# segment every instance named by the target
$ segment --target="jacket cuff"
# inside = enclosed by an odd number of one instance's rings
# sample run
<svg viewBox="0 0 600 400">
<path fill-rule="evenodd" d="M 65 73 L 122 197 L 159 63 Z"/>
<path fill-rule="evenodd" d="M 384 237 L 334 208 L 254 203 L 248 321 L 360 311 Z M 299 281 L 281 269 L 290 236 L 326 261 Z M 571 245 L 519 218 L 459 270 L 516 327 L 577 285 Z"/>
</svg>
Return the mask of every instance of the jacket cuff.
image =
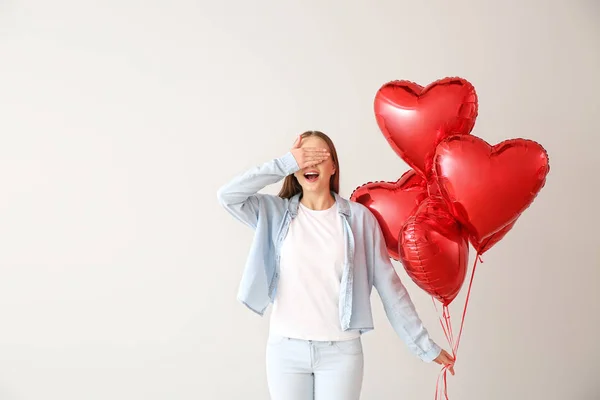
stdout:
<svg viewBox="0 0 600 400">
<path fill-rule="evenodd" d="M 291 152 L 289 152 L 282 156 L 279 160 L 282 164 L 284 172 L 288 175 L 292 174 L 296 172 L 300 169 L 298 164 L 295 158 Z"/>
<path fill-rule="evenodd" d="M 437 345 L 438 344 L 433 343 L 431 348 L 427 351 L 422 353 L 420 357 L 423 361 L 429 363 L 436 359 L 440 354 L 442 349 Z"/>
</svg>

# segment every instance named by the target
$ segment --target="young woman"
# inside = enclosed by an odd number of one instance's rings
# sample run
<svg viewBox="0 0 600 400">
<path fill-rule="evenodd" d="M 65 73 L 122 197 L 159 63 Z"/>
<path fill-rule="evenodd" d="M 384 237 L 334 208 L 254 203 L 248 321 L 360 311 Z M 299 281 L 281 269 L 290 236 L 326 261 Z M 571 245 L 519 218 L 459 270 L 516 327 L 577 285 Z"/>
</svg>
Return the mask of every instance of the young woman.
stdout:
<svg viewBox="0 0 600 400">
<path fill-rule="evenodd" d="M 376 219 L 366 207 L 339 197 L 339 165 L 335 148 L 329 137 L 319 131 L 308 131 L 299 136 L 291 150 L 284 156 L 252 169 L 234 179 L 219 190 L 218 197 L 222 205 L 235 217 L 255 230 L 255 236 L 240 285 L 238 299 L 261 316 L 273 302 L 267 351 L 267 379 L 272 400 L 348 400 L 359 399 L 362 385 L 363 361 L 361 334 L 373 329 L 370 299 L 372 287 L 377 289 L 391 325 L 412 351 L 424 361 L 448 365 L 451 373 L 454 359 L 431 340 L 419 317 L 407 292 L 391 264 L 380 228 Z M 259 194 L 260 189 L 284 179 L 284 184 L 278 196 Z"/>
</svg>

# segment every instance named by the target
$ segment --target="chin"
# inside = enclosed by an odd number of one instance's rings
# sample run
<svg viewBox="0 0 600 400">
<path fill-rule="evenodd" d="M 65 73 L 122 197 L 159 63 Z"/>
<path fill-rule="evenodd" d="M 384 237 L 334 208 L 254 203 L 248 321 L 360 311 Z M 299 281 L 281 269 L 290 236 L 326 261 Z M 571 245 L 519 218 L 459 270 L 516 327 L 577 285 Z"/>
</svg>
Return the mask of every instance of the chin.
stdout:
<svg viewBox="0 0 600 400">
<path fill-rule="evenodd" d="M 328 187 L 324 186 L 311 185 L 309 184 L 303 186 L 303 191 L 308 192 L 316 193 L 323 192 L 327 192 L 329 191 Z"/>
</svg>

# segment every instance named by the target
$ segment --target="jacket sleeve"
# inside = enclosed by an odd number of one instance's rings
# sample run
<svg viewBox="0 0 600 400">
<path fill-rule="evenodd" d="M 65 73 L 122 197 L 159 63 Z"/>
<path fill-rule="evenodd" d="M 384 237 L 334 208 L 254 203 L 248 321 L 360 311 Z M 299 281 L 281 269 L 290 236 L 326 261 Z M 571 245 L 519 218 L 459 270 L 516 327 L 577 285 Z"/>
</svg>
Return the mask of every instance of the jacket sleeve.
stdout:
<svg viewBox="0 0 600 400">
<path fill-rule="evenodd" d="M 426 362 L 431 362 L 440 354 L 441 348 L 433 342 L 416 311 L 415 307 L 406 289 L 396 272 L 390 260 L 383 235 L 377 220 L 373 217 L 375 221 L 373 231 L 374 246 L 373 251 L 373 263 L 374 285 L 381 298 L 387 317 L 395 331 L 406 344 L 412 352 Z"/>
<path fill-rule="evenodd" d="M 217 193 L 217 197 L 222 206 L 237 219 L 255 229 L 258 221 L 258 216 L 260 200 L 261 196 L 266 196 L 258 194 L 260 190 L 271 184 L 277 183 L 288 175 L 292 174 L 299 170 L 299 166 L 291 152 L 288 153 L 282 157 L 275 159 L 253 168 L 236 177 L 219 189 Z"/>
</svg>

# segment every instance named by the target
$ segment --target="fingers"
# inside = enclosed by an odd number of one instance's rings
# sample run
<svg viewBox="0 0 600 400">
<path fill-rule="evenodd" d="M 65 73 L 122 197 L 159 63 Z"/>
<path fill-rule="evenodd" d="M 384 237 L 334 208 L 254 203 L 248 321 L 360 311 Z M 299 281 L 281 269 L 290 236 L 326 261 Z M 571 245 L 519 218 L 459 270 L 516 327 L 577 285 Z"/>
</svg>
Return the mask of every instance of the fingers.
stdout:
<svg viewBox="0 0 600 400">
<path fill-rule="evenodd" d="M 306 162 L 304 166 L 304 168 L 311 167 L 312 167 L 321 163 L 323 161 L 309 161 L 311 162 Z"/>
<path fill-rule="evenodd" d="M 441 360 L 442 364 L 449 366 L 449 365 L 453 365 L 454 362 L 452 358 L 447 354 L 445 354 L 442 358 Z"/>
<path fill-rule="evenodd" d="M 446 366 L 451 374 L 452 375 L 454 375 L 454 363 L 455 361 L 453 357 L 445 351 L 443 351 L 442 356 L 441 362 Z"/>
<path fill-rule="evenodd" d="M 318 160 L 323 161 L 329 158 L 329 155 L 325 154 L 315 154 L 313 155 L 304 155 L 304 157 L 303 157 L 305 161 L 314 161 Z"/>
<path fill-rule="evenodd" d="M 329 153 L 328 149 L 324 148 L 304 147 L 306 148 L 302 148 L 304 154 L 329 154 Z"/>
<path fill-rule="evenodd" d="M 306 160 L 304 162 L 302 167 L 301 165 L 301 169 L 314 166 L 319 164 L 326 160 L 328 158 L 312 158 L 314 159 Z"/>
<path fill-rule="evenodd" d="M 292 147 L 293 148 L 300 148 L 302 140 L 302 135 L 299 135 L 296 139 Z"/>
<path fill-rule="evenodd" d="M 307 149 L 303 152 L 302 157 L 303 163 L 305 167 L 309 166 L 313 166 L 322 162 L 328 159 L 330 155 L 327 149 Z"/>
<path fill-rule="evenodd" d="M 294 146 L 292 149 L 292 153 L 296 159 L 301 169 L 304 168 L 316 165 L 326 160 L 330 157 L 329 149 L 325 148 L 307 147 L 300 147 L 302 142 L 301 136 L 299 136 L 294 144 Z"/>
<path fill-rule="evenodd" d="M 448 353 L 444 353 L 442 358 L 441 361 L 444 365 L 453 365 L 454 363 L 454 359 Z"/>
<path fill-rule="evenodd" d="M 454 374 L 454 367 L 455 359 L 448 353 L 444 350 L 443 349 L 441 353 L 440 354 L 434 361 L 439 364 L 444 365 L 453 376 Z"/>
</svg>

